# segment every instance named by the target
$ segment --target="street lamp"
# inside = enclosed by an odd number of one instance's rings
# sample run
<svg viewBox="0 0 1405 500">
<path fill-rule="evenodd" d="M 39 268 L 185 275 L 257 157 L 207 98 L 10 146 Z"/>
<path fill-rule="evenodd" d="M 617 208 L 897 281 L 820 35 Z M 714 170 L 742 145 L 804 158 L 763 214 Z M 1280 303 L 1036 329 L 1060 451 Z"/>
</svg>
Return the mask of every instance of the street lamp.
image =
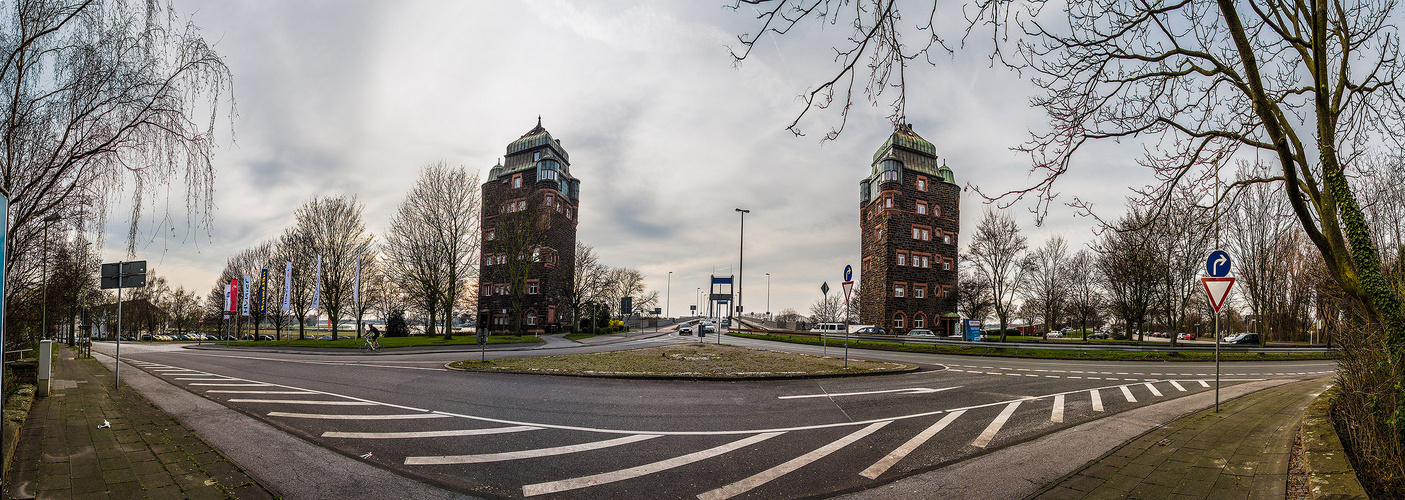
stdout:
<svg viewBox="0 0 1405 500">
<path fill-rule="evenodd" d="M 740 214 L 739 245 L 739 260 L 737 286 L 737 300 L 736 304 L 738 317 L 742 311 L 742 280 L 744 268 L 744 216 L 751 211 L 739 208 L 734 209 Z"/>
<path fill-rule="evenodd" d="M 666 300 L 665 317 L 670 317 L 671 293 L 671 278 L 672 270 L 668 274 L 668 282 L 666 294 Z"/>
<path fill-rule="evenodd" d="M 767 280 L 767 298 L 766 317 L 768 321 L 771 318 L 770 305 L 770 273 L 765 273 Z"/>
<path fill-rule="evenodd" d="M 43 272 L 44 279 L 43 298 L 41 305 L 41 339 L 48 339 L 47 306 L 47 292 L 49 281 L 49 276 L 47 270 L 49 228 L 53 222 L 59 221 L 61 217 L 57 214 L 53 214 L 41 220 L 45 223 L 43 234 L 44 239 Z"/>
<path fill-rule="evenodd" d="M 695 314 L 701 317 L 701 289 L 702 288 L 698 287 L 695 293 Z"/>
</svg>

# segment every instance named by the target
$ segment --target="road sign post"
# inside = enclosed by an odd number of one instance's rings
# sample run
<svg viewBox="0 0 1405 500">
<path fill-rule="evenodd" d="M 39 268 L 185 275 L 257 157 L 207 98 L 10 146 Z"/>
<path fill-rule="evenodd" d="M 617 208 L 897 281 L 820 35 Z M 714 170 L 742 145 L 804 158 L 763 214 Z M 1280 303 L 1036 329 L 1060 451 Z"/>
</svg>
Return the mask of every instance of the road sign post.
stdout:
<svg viewBox="0 0 1405 500">
<path fill-rule="evenodd" d="M 101 265 L 100 284 L 102 289 L 116 288 L 118 292 L 117 297 L 117 326 L 115 334 L 116 347 L 115 351 L 114 378 L 114 386 L 120 389 L 120 358 L 122 311 L 122 289 L 127 287 L 134 288 L 145 287 L 147 261 L 120 262 L 114 263 L 105 263 Z"/>
<path fill-rule="evenodd" d="M 1215 411 L 1218 412 L 1220 399 L 1219 395 L 1220 381 L 1220 311 L 1227 298 L 1230 289 L 1235 281 L 1235 278 L 1227 276 L 1232 266 L 1232 262 L 1227 252 L 1220 250 L 1215 250 L 1208 255 L 1206 263 L 1206 271 L 1209 276 L 1201 279 L 1214 312 L 1215 364 L 1216 377 L 1215 390 Z"/>
<path fill-rule="evenodd" d="M 827 301 L 827 294 L 830 289 L 826 281 L 822 283 L 821 289 L 824 299 L 825 308 L 827 309 L 828 302 Z M 820 335 L 822 340 L 822 354 L 827 357 L 827 339 L 823 330 L 821 327 Z"/>
<path fill-rule="evenodd" d="M 848 362 L 849 340 L 849 319 L 851 314 L 850 305 L 850 295 L 853 287 L 852 274 L 852 267 L 846 264 L 843 275 L 845 280 L 840 284 L 844 295 L 846 313 L 844 319 L 845 351 L 845 369 L 847 369 Z"/>
</svg>

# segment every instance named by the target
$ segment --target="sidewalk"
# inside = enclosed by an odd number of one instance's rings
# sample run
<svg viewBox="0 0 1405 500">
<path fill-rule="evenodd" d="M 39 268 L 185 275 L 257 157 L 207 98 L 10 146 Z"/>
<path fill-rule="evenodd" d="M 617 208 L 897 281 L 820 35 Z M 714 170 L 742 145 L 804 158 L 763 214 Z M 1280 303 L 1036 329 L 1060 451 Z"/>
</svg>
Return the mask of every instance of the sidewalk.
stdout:
<svg viewBox="0 0 1405 500">
<path fill-rule="evenodd" d="M 113 387 L 113 373 L 93 359 L 76 360 L 72 349 L 60 348 L 49 397 L 37 398 L 22 430 L 13 468 L 6 477 L 5 498 L 39 498 L 119 498 L 264 499 L 273 497 L 228 459 L 123 383 L 120 392 Z"/>
<path fill-rule="evenodd" d="M 1278 386 L 1221 403 L 1219 414 L 1211 408 L 1183 417 L 1127 443 L 1030 497 L 1039 500 L 1073 499 L 1152 498 L 1269 499 L 1282 500 L 1285 496 L 1291 448 L 1305 407 L 1332 383 L 1329 377 Z"/>
</svg>

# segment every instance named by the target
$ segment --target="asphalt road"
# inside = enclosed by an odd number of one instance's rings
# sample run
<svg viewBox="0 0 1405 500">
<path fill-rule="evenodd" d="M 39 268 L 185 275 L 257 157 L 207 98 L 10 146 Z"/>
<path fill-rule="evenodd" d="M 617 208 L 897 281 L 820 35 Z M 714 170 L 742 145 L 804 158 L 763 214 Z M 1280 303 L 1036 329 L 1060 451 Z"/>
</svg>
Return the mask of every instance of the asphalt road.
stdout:
<svg viewBox="0 0 1405 500">
<path fill-rule="evenodd" d="M 724 382 L 628 380 L 458 372 L 442 368 L 445 362 L 478 356 L 465 352 L 404 355 L 335 356 L 222 350 L 193 350 L 170 345 L 123 345 L 123 360 L 170 383 L 348 457 L 451 490 L 487 497 L 597 498 L 790 498 L 822 496 L 872 487 L 1133 408 L 1214 389 L 1214 363 L 1092 362 L 951 356 L 850 350 L 850 357 L 913 362 L 924 370 L 903 375 L 803 380 Z M 1332 372 L 1331 361 L 1223 363 L 1221 384 L 1273 378 L 1313 378 Z M 489 351 L 490 357 L 556 354 L 699 341 L 669 334 L 612 345 L 549 350 Z M 726 343 L 820 354 L 822 348 L 724 337 Z M 843 356 L 842 346 L 830 346 L 828 355 Z"/>
</svg>

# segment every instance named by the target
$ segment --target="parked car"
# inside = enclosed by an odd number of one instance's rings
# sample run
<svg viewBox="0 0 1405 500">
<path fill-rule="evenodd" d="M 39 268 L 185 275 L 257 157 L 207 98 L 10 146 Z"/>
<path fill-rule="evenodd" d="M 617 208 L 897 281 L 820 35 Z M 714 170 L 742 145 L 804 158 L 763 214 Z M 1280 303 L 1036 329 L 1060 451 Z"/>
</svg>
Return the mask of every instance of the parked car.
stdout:
<svg viewBox="0 0 1405 500">
<path fill-rule="evenodd" d="M 936 335 L 934 332 L 928 329 L 914 329 L 908 331 L 907 336 L 929 337 L 935 337 Z"/>
<path fill-rule="evenodd" d="M 1181 333 L 1178 337 L 1178 339 L 1183 340 L 1192 340 L 1195 338 L 1194 334 L 1190 333 Z"/>
<path fill-rule="evenodd" d="M 679 325 L 677 330 L 679 335 L 693 335 L 693 325 L 689 323 L 685 323 L 680 325 Z"/>
<path fill-rule="evenodd" d="M 1061 338 L 1064 336 L 1063 335 L 1062 331 L 1056 330 L 1052 331 L 1050 331 L 1047 335 L 1048 338 Z"/>
<path fill-rule="evenodd" d="M 1107 332 L 1095 332 L 1087 334 L 1087 339 L 1110 339 L 1110 334 Z"/>
<path fill-rule="evenodd" d="M 153 336 L 150 334 L 144 334 L 140 337 L 142 341 L 151 341 L 155 340 Z M 128 339 L 124 339 L 122 340 L 126 340 Z"/>
</svg>

